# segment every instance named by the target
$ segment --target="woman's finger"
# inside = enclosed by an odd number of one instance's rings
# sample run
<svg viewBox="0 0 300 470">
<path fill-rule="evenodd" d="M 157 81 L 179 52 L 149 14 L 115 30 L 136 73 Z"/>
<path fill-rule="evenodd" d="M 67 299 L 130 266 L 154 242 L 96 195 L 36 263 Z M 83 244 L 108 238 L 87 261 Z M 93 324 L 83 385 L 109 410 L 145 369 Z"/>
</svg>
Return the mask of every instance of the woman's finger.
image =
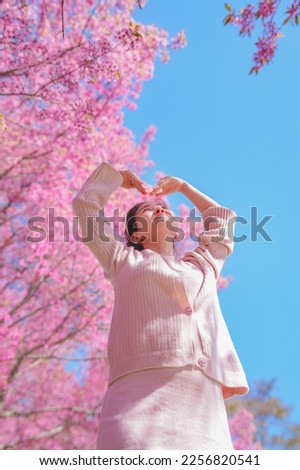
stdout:
<svg viewBox="0 0 300 470">
<path fill-rule="evenodd" d="M 134 187 L 140 191 L 141 193 L 146 194 L 147 194 L 147 191 L 143 182 L 136 177 L 131 180 L 133 187 Z"/>
<path fill-rule="evenodd" d="M 148 192 L 144 184 L 142 183 L 140 183 L 136 188 L 143 194 L 147 194 Z"/>
<path fill-rule="evenodd" d="M 163 192 L 163 188 L 155 187 L 151 192 L 152 195 L 161 195 Z"/>
</svg>

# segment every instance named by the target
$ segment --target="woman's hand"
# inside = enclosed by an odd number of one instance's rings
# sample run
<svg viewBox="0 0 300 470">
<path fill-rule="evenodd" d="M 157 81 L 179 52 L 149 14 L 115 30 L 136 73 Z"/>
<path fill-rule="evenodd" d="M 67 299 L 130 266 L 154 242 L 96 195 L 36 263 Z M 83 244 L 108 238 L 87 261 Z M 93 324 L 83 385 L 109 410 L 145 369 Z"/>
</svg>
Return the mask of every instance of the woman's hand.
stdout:
<svg viewBox="0 0 300 470">
<path fill-rule="evenodd" d="M 143 195 L 148 194 L 148 192 L 144 183 L 139 179 L 135 173 L 130 170 L 119 170 L 119 172 L 123 177 L 123 181 L 121 185 L 122 188 L 129 189 L 135 188 L 141 192 Z"/>
<path fill-rule="evenodd" d="M 172 176 L 167 176 L 160 179 L 157 184 L 149 194 L 153 196 L 162 196 L 174 193 L 175 192 L 179 192 L 184 182 L 184 180 L 180 178 Z"/>
</svg>

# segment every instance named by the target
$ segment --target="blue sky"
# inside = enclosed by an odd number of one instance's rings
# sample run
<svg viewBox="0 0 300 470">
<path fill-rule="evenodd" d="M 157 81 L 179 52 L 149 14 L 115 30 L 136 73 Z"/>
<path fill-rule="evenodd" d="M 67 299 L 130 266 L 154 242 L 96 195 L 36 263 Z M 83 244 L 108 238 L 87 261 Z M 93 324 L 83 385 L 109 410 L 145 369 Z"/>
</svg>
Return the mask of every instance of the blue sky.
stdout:
<svg viewBox="0 0 300 470">
<path fill-rule="evenodd" d="M 299 172 L 300 90 L 299 86 L 300 68 L 300 28 L 285 25 L 275 59 L 257 75 L 248 75 L 255 46 L 253 38 L 239 37 L 237 28 L 223 26 L 223 19 L 226 13 L 223 1 L 203 2 L 192 0 L 188 2 L 149 0 L 145 8 L 134 12 L 134 20 L 148 24 L 153 23 L 174 34 L 185 28 L 188 44 L 186 48 L 171 53 L 171 61 L 167 64 L 157 63 L 153 80 L 146 82 L 136 111 L 126 111 L 124 123 L 135 132 L 138 142 L 148 124 L 155 124 L 158 128 L 155 141 L 150 145 L 150 155 L 156 166 L 145 173 L 143 179 L 153 185 L 155 170 L 183 178 L 223 205 L 234 209 L 237 214 L 247 220 L 247 225 L 236 224 L 236 236 L 247 234 L 246 240 L 235 244 L 235 251 L 227 260 L 222 273 L 235 277 L 228 289 L 220 292 L 221 307 L 250 384 L 257 380 L 277 378 L 277 392 L 285 404 L 293 407 L 292 420 L 300 423 L 300 349 L 299 344 L 300 320 L 298 272 L 299 251 L 296 237 L 300 227 L 297 200 Z M 258 222 L 266 216 L 272 216 L 264 227 L 272 241 L 267 241 L 259 234 L 256 241 L 251 240 L 251 209 L 256 207 Z M 181 202 L 191 206 L 184 196 L 179 194 L 168 197 L 174 211 Z M 246 1 L 231 1 L 233 8 L 245 7 Z M 282 13 L 289 2 L 282 2 L 281 9 Z"/>
</svg>

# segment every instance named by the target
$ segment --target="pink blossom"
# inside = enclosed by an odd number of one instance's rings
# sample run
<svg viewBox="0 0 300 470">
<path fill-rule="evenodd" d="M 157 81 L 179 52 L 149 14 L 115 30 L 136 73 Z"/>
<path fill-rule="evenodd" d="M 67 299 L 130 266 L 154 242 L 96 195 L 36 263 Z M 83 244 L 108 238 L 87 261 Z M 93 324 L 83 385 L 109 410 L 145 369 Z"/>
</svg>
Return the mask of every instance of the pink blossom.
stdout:
<svg viewBox="0 0 300 470">
<path fill-rule="evenodd" d="M 240 29 L 240 34 L 247 34 L 250 36 L 252 31 L 254 28 L 255 19 L 254 14 L 254 9 L 253 5 L 247 5 L 245 8 L 241 9 L 241 14 L 239 19 Z"/>
<path fill-rule="evenodd" d="M 274 56 L 277 45 L 278 33 L 278 29 L 274 22 L 269 22 L 264 29 L 264 36 L 258 39 L 256 43 L 257 49 L 253 57 L 254 66 L 256 71 L 260 70 L 262 66 L 271 61 Z"/>
<path fill-rule="evenodd" d="M 172 38 L 171 41 L 170 45 L 172 49 L 177 49 L 185 47 L 187 45 L 187 41 L 185 31 L 183 30 L 181 30 L 177 35 Z"/>
<path fill-rule="evenodd" d="M 269 16 L 274 14 L 277 8 L 279 3 L 278 0 L 264 0 L 259 3 L 258 10 L 259 14 L 264 18 L 266 18 Z"/>
<path fill-rule="evenodd" d="M 286 13 L 288 13 L 288 17 L 289 19 L 293 19 L 295 16 L 300 14 L 300 1 L 298 0 L 294 0 L 292 4 L 287 8 Z"/>
<path fill-rule="evenodd" d="M 254 436 L 256 429 L 256 427 L 253 416 L 250 412 L 243 408 L 236 412 L 236 413 L 229 421 L 229 426 L 235 450 L 242 450 L 259 449 L 261 448 L 260 444 L 256 441 Z"/>
<path fill-rule="evenodd" d="M 155 135 L 157 131 L 157 127 L 153 125 L 150 125 L 146 130 L 144 133 L 144 135 L 142 137 L 142 142 L 148 143 L 149 142 L 153 141 L 155 137 Z"/>
<path fill-rule="evenodd" d="M 250 37 L 255 29 L 255 23 L 259 18 L 262 21 L 263 33 L 255 43 L 257 49 L 253 56 L 253 62 L 254 64 L 249 73 L 255 72 L 258 73 L 264 65 L 268 64 L 274 57 L 277 46 L 277 39 L 283 36 L 275 22 L 274 17 L 278 9 L 280 2 L 279 0 L 263 0 L 259 2 L 256 11 L 253 4 L 249 4 L 245 7 L 240 9 L 240 13 L 236 14 L 234 10 L 227 4 L 226 5 L 230 13 L 225 17 L 224 24 L 231 24 L 240 28 L 240 35 L 246 34 Z M 287 8 L 286 12 L 288 15 L 283 24 L 283 25 L 294 18 L 297 25 L 298 21 L 298 16 L 300 13 L 300 0 L 294 0 L 292 4 Z"/>
</svg>

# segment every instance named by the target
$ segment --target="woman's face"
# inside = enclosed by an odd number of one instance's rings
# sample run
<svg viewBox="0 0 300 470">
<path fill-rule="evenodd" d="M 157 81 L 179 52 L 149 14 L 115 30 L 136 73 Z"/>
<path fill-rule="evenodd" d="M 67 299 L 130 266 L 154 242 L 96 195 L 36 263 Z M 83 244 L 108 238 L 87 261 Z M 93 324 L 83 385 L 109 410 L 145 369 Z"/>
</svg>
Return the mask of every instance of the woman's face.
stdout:
<svg viewBox="0 0 300 470">
<path fill-rule="evenodd" d="M 163 200 L 156 198 L 143 202 L 139 207 L 135 215 L 137 230 L 133 235 L 136 242 L 136 237 L 143 235 L 143 241 L 145 241 L 144 237 L 147 237 L 147 241 L 153 242 L 162 241 L 164 237 L 174 235 L 174 227 L 171 231 L 171 218 L 175 216 L 174 212 L 169 209 L 167 205 Z"/>
</svg>

